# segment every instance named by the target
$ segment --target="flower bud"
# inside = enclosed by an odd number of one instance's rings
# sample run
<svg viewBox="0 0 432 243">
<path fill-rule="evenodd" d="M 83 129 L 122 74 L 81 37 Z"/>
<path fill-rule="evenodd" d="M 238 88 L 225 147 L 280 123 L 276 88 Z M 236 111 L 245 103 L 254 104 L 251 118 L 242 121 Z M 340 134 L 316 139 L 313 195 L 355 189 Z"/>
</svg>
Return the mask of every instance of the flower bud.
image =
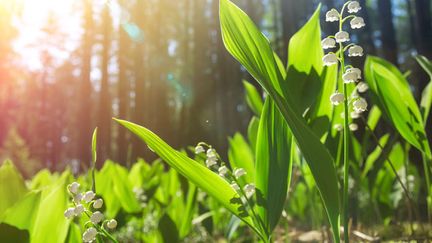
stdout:
<svg viewBox="0 0 432 243">
<path fill-rule="evenodd" d="M 221 166 L 218 170 L 220 176 L 222 177 L 226 175 L 228 171 L 228 168 L 225 166 Z"/>
<path fill-rule="evenodd" d="M 358 129 L 358 125 L 355 123 L 353 123 L 349 125 L 349 129 L 352 131 L 357 131 Z"/>
<path fill-rule="evenodd" d="M 75 214 L 75 208 L 71 207 L 70 209 L 69 207 L 66 211 L 65 209 L 64 216 L 68 219 L 72 218 Z"/>
<path fill-rule="evenodd" d="M 357 86 L 357 88 L 358 92 L 362 93 L 366 92 L 369 88 L 368 84 L 364 82 L 360 82 Z"/>
<path fill-rule="evenodd" d="M 117 221 L 114 219 L 112 219 L 107 222 L 107 226 L 109 229 L 113 229 L 117 227 Z"/>
<path fill-rule="evenodd" d="M 84 233 L 82 238 L 83 240 L 83 242 L 91 242 L 95 240 L 96 239 L 97 231 L 94 227 L 91 227 L 87 229 Z"/>
<path fill-rule="evenodd" d="M 74 212 L 75 216 L 79 216 L 83 213 L 85 209 L 83 205 L 81 204 L 79 204 L 75 207 Z"/>
<path fill-rule="evenodd" d="M 84 201 L 88 203 L 95 197 L 95 193 L 92 191 L 88 191 L 84 194 L 83 199 Z"/>
<path fill-rule="evenodd" d="M 102 207 L 103 205 L 103 200 L 99 198 L 100 199 L 95 200 L 93 204 L 93 208 L 98 209 Z"/>
<path fill-rule="evenodd" d="M 104 216 L 101 212 L 97 211 L 95 212 L 91 215 L 90 220 L 93 224 L 97 224 L 101 222 L 104 218 Z"/>
<path fill-rule="evenodd" d="M 363 112 L 367 110 L 367 105 L 368 105 L 365 99 L 361 98 L 362 99 L 359 99 L 353 102 L 353 105 L 355 112 L 359 113 Z"/>
<path fill-rule="evenodd" d="M 211 167 L 217 164 L 217 159 L 213 157 L 211 157 L 206 160 L 206 165 L 207 167 Z"/>
<path fill-rule="evenodd" d="M 239 191 L 240 189 L 239 185 L 236 183 L 234 182 L 229 185 L 236 191 Z"/>
<path fill-rule="evenodd" d="M 246 194 L 247 197 L 250 197 L 255 193 L 256 189 L 254 184 L 247 184 L 246 186 L 245 184 L 244 190 Z"/>
<path fill-rule="evenodd" d="M 70 184 L 69 183 L 68 188 L 69 192 L 73 194 L 77 194 L 80 186 L 80 184 L 76 182 L 74 182 Z"/>
</svg>

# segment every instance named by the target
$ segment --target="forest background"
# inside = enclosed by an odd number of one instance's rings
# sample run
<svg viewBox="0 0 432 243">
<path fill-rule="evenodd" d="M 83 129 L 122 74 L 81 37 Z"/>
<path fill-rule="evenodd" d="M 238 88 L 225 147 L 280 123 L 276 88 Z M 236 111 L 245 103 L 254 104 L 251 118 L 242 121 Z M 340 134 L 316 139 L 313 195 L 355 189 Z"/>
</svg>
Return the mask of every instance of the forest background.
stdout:
<svg viewBox="0 0 432 243">
<path fill-rule="evenodd" d="M 238 132 L 245 132 L 252 113 L 248 110 L 244 97 L 243 79 L 252 81 L 252 77 L 228 54 L 222 43 L 218 15 L 218 0 L 61 0 L 0 0 L 0 161 L 10 158 L 26 176 L 30 176 L 42 168 L 61 170 L 68 166 L 80 171 L 91 159 L 91 131 L 97 126 L 99 130 L 99 164 L 108 158 L 128 166 L 140 156 L 150 160 L 155 157 L 144 144 L 112 121 L 112 117 L 126 119 L 150 128 L 176 148 L 180 148 L 206 141 L 220 151 L 227 151 L 227 138 Z M 432 12 L 430 0 L 361 0 L 361 15 L 367 24 L 365 30 L 356 33 L 352 38 L 364 47 L 366 53 L 383 57 L 397 65 L 407 73 L 413 91 L 417 98 L 429 80 L 412 57 L 418 53 L 432 59 Z M 260 27 L 285 62 L 287 57 L 287 47 L 290 37 L 305 23 L 320 2 L 315 0 L 236 0 L 236 4 L 246 11 Z M 343 0 L 323 0 L 323 13 L 333 7 L 341 7 Z M 329 23 L 323 30 L 325 34 L 336 32 Z M 356 64 L 362 65 L 364 58 Z M 429 123 L 427 131 L 432 131 Z"/>
</svg>

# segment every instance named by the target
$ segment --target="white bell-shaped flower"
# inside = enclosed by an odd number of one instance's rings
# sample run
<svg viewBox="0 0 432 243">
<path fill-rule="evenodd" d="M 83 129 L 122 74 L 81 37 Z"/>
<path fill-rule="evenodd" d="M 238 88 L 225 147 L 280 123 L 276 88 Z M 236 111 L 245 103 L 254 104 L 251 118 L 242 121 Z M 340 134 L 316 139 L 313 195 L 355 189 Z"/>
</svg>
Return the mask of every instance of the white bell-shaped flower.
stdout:
<svg viewBox="0 0 432 243">
<path fill-rule="evenodd" d="M 238 179 L 242 176 L 247 174 L 245 170 L 242 168 L 237 168 L 236 170 L 235 168 L 233 175 L 234 173 L 235 178 Z"/>
<path fill-rule="evenodd" d="M 64 216 L 68 219 L 69 219 L 75 216 L 75 208 L 71 207 L 71 208 L 66 209 L 64 213 Z"/>
<path fill-rule="evenodd" d="M 206 154 L 207 158 L 212 159 L 210 158 L 215 159 L 217 158 L 217 154 L 215 150 L 215 149 L 210 148 L 210 149 L 207 150 Z"/>
<path fill-rule="evenodd" d="M 358 129 L 358 125 L 356 123 L 352 123 L 349 125 L 349 129 L 352 131 L 357 131 Z"/>
<path fill-rule="evenodd" d="M 355 45 L 351 46 L 348 50 L 348 56 L 352 57 L 363 56 L 363 49 L 362 47 L 357 45 Z"/>
<path fill-rule="evenodd" d="M 80 185 L 78 182 L 74 182 L 70 184 L 69 183 L 68 188 L 69 192 L 73 194 L 77 194 L 79 189 Z"/>
<path fill-rule="evenodd" d="M 247 184 L 246 186 L 245 184 L 244 190 L 246 194 L 246 195 L 248 198 L 252 196 L 255 193 L 256 189 L 254 184 Z"/>
<path fill-rule="evenodd" d="M 321 41 L 322 48 L 325 49 L 335 48 L 336 46 L 336 42 L 333 38 L 329 37 L 326 38 Z"/>
<path fill-rule="evenodd" d="M 334 93 L 330 96 L 330 100 L 332 104 L 337 106 L 338 105 L 344 102 L 344 94 L 341 93 L 336 91 L 336 92 Z"/>
<path fill-rule="evenodd" d="M 110 229 L 115 229 L 117 226 L 117 221 L 114 219 L 112 219 L 107 222 L 107 227 Z"/>
<path fill-rule="evenodd" d="M 240 189 L 239 185 L 236 183 L 234 182 L 230 184 L 231 188 L 235 190 L 235 191 L 239 191 Z"/>
<path fill-rule="evenodd" d="M 214 157 L 208 157 L 210 158 L 206 159 L 206 163 L 205 161 L 207 167 L 211 167 L 217 164 L 217 159 Z"/>
<path fill-rule="evenodd" d="M 218 170 L 219 175 L 222 177 L 223 177 L 227 174 L 228 170 L 229 169 L 225 166 L 221 166 Z"/>
<path fill-rule="evenodd" d="M 83 234 L 83 238 L 82 236 L 83 242 L 91 242 L 95 240 L 96 239 L 97 231 L 94 227 L 92 227 L 88 228 Z"/>
<path fill-rule="evenodd" d="M 80 216 L 85 210 L 84 206 L 81 204 L 79 204 L 75 207 L 74 212 L 75 216 Z"/>
<path fill-rule="evenodd" d="M 324 66 L 330 66 L 338 63 L 338 59 L 336 55 L 337 54 L 332 53 L 328 53 L 330 54 L 327 54 L 322 58 Z"/>
<path fill-rule="evenodd" d="M 342 76 L 344 83 L 353 83 L 358 81 L 358 74 L 354 72 L 344 72 L 346 73 Z"/>
<path fill-rule="evenodd" d="M 79 204 L 83 198 L 83 194 L 81 193 L 76 193 L 78 194 L 74 195 L 73 200 L 76 204 Z"/>
<path fill-rule="evenodd" d="M 361 79 L 362 72 L 361 71 L 359 68 L 355 68 L 351 67 L 353 68 L 348 68 L 346 71 L 346 73 L 356 73 L 357 75 L 357 79 Z"/>
<path fill-rule="evenodd" d="M 360 82 L 357 86 L 357 91 L 361 93 L 362 93 L 366 92 L 369 88 L 368 84 L 364 82 Z"/>
<path fill-rule="evenodd" d="M 367 103 L 365 99 L 361 98 L 353 102 L 353 107 L 355 112 L 360 113 L 366 111 L 367 109 L 368 104 Z"/>
<path fill-rule="evenodd" d="M 362 9 L 358 1 L 351 1 L 348 5 L 348 12 L 351 13 L 356 13 Z"/>
<path fill-rule="evenodd" d="M 83 200 L 88 203 L 93 200 L 96 194 L 92 191 L 87 191 L 84 195 L 82 200 Z"/>
<path fill-rule="evenodd" d="M 329 10 L 326 14 L 326 21 L 329 22 L 335 22 L 339 20 L 340 18 L 339 13 L 336 9 L 333 9 Z"/>
<path fill-rule="evenodd" d="M 100 197 L 99 199 L 95 200 L 93 204 L 93 208 L 98 209 L 102 207 L 103 205 L 103 201 Z"/>
<path fill-rule="evenodd" d="M 365 26 L 365 23 L 363 18 L 361 17 L 354 17 L 350 22 L 351 28 L 354 29 L 359 29 Z"/>
<path fill-rule="evenodd" d="M 90 219 L 90 220 L 93 224 L 97 224 L 101 222 L 104 218 L 104 215 L 99 211 L 94 212 L 91 216 Z"/>
<path fill-rule="evenodd" d="M 200 145 L 199 145 L 195 147 L 195 154 L 200 154 L 205 152 L 205 149 Z"/>
<path fill-rule="evenodd" d="M 360 113 L 358 113 L 354 111 L 352 112 L 351 113 L 351 117 L 352 119 L 356 119 L 360 118 Z"/>
<path fill-rule="evenodd" d="M 343 129 L 343 125 L 341 124 L 336 124 L 333 126 L 335 130 L 340 131 L 344 130 Z"/>
<path fill-rule="evenodd" d="M 348 32 L 344 31 L 340 31 L 335 34 L 335 38 L 337 43 L 341 43 L 350 41 L 350 37 Z"/>
</svg>

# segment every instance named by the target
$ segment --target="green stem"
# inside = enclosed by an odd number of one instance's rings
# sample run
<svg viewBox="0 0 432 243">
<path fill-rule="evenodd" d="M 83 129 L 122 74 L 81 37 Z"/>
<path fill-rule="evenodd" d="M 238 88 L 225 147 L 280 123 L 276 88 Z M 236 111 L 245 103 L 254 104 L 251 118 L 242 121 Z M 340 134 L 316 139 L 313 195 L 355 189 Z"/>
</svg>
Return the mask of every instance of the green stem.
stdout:
<svg viewBox="0 0 432 243">
<path fill-rule="evenodd" d="M 341 82 L 343 83 L 344 105 L 344 126 L 343 133 L 344 137 L 343 139 L 344 147 L 343 152 L 344 174 L 343 199 L 343 215 L 344 237 L 344 242 L 349 243 L 349 231 L 348 226 L 349 220 L 348 213 L 348 209 L 349 187 L 348 189 L 349 183 L 349 126 L 348 115 L 349 117 L 349 112 L 348 95 L 347 86 L 342 79 L 345 70 L 344 55 L 344 48 L 342 43 L 339 43 L 339 52 L 341 65 L 340 69 L 340 73 L 339 77 Z M 342 31 L 343 27 L 342 15 L 344 14 L 342 9 L 339 24 L 339 31 Z"/>
<path fill-rule="evenodd" d="M 426 183 L 427 197 L 427 208 L 428 220 L 430 224 L 432 221 L 432 217 L 431 213 L 432 207 L 432 188 L 430 182 L 430 175 L 428 163 L 428 159 L 424 152 L 423 154 L 422 152 L 422 157 L 424 170 Z"/>
</svg>

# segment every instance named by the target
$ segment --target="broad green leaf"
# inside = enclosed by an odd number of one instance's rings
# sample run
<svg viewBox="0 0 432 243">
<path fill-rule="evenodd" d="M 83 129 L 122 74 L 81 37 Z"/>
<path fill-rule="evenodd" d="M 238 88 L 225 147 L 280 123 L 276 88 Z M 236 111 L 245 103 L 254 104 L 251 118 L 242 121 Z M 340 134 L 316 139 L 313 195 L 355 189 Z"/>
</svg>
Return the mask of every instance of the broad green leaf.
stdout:
<svg viewBox="0 0 432 243">
<path fill-rule="evenodd" d="M 250 121 L 248 127 L 248 138 L 251 148 L 254 152 L 255 155 L 255 150 L 257 138 L 258 129 L 259 125 L 259 117 L 258 119 L 255 115 Z"/>
<path fill-rule="evenodd" d="M 263 107 L 263 104 L 262 97 L 259 93 L 257 89 L 253 85 L 246 81 L 243 81 L 244 86 L 246 91 L 246 101 L 249 106 L 256 116 L 260 117 L 261 111 Z"/>
<path fill-rule="evenodd" d="M 384 147 L 387 142 L 389 138 L 389 134 L 386 134 L 379 139 L 379 144 L 382 146 L 376 146 L 376 147 L 368 156 L 365 162 L 364 168 L 361 176 L 364 178 L 372 167 L 373 167 L 375 162 L 378 158 L 381 155 L 382 151 L 381 147 Z"/>
<path fill-rule="evenodd" d="M 21 175 L 11 161 L 6 160 L 0 168 L 0 217 L 4 212 L 5 210 L 13 205 L 23 197 L 28 191 L 25 185 L 25 183 Z"/>
<path fill-rule="evenodd" d="M 114 187 L 114 183 L 116 175 L 113 171 L 114 171 L 114 164 L 110 161 L 106 161 L 103 166 L 102 169 L 96 172 L 95 180 L 97 185 L 98 193 L 103 199 L 106 207 L 106 211 L 105 212 L 106 216 L 110 218 L 114 218 L 120 209 L 121 207 L 121 199 L 119 200 L 116 194 L 113 189 Z"/>
<path fill-rule="evenodd" d="M 372 90 L 378 98 L 383 109 L 403 138 L 405 139 L 415 147 L 430 156 L 430 150 L 425 131 L 422 116 L 415 100 L 410 90 L 409 84 L 397 68 L 385 60 L 375 57 L 368 57 L 365 66 L 367 81 Z"/>
<path fill-rule="evenodd" d="M 423 117 L 423 121 L 426 125 L 432 104 L 432 62 L 425 57 L 420 55 L 416 57 L 417 62 L 421 65 L 425 72 L 429 75 L 430 79 L 430 81 L 423 91 L 420 106 L 421 106 L 421 110 Z"/>
<path fill-rule="evenodd" d="M 31 231 L 33 227 L 39 208 L 41 196 L 41 191 L 32 191 L 27 194 L 19 201 L 9 208 L 6 211 L 0 218 L 0 222 L 4 222 L 8 224 L 12 225 L 20 229 L 25 229 Z"/>
<path fill-rule="evenodd" d="M 53 243 L 64 242 L 68 232 L 70 221 L 65 218 L 63 214 L 68 205 L 68 194 L 66 189 L 67 181 L 71 174 L 67 171 L 61 176 L 62 177 L 49 187 L 45 188 L 42 193 L 39 210 L 38 210 L 33 229 L 31 232 L 31 242 L 37 243 L 41 242 L 48 243 Z"/>
<path fill-rule="evenodd" d="M 381 111 L 378 107 L 374 105 L 370 111 L 368 117 L 367 124 L 370 128 L 373 132 L 374 131 L 381 117 Z"/>
<path fill-rule="evenodd" d="M 306 121 L 302 118 L 298 112 L 298 107 L 294 108 L 294 103 L 290 97 L 281 90 L 284 82 L 281 78 L 272 50 L 268 41 L 253 23 L 248 16 L 229 0 L 220 0 L 220 16 L 223 40 L 226 48 L 248 71 L 261 85 L 268 93 L 275 103 L 283 116 L 296 140 L 297 144 L 311 169 L 313 175 L 327 211 L 330 223 L 332 227 L 334 237 L 336 242 L 340 242 L 339 235 L 339 200 L 338 183 L 333 159 L 326 148 L 312 130 L 307 126 Z M 308 48 L 303 48 L 306 53 Z"/>
<path fill-rule="evenodd" d="M 230 144 L 228 152 L 228 156 L 230 163 L 233 168 L 244 168 L 247 173 L 244 177 L 247 182 L 253 182 L 255 179 L 255 174 L 254 155 L 249 145 L 240 133 L 236 133 L 233 138 L 229 138 L 229 144 Z"/>
<path fill-rule="evenodd" d="M 162 236 L 163 240 L 164 243 L 175 243 L 180 241 L 179 238 L 179 233 L 176 225 L 174 222 L 168 214 L 164 214 L 160 220 L 159 221 L 158 228 Z"/>
<path fill-rule="evenodd" d="M 121 202 L 122 207 L 126 212 L 133 213 L 140 211 L 140 207 L 138 202 L 133 192 L 133 188 L 128 179 L 128 173 L 127 169 L 117 164 L 113 164 L 112 172 L 113 182 L 113 189 L 117 196 L 117 200 Z"/>
<path fill-rule="evenodd" d="M 256 151 L 256 173 L 257 201 L 259 206 L 258 211 L 263 220 L 266 225 L 268 232 L 272 232 L 280 218 L 287 195 L 288 177 L 292 168 L 290 156 L 292 137 L 285 121 L 283 117 L 271 99 L 267 97 L 264 107 L 259 127 Z"/>
<path fill-rule="evenodd" d="M 16 227 L 13 226 L 5 223 L 0 223 L 0 238 L 2 242 L 13 243 L 26 243 L 30 242 L 29 237 L 30 239 L 29 232 L 26 230 L 21 230 Z"/>
<path fill-rule="evenodd" d="M 252 222 L 251 218 L 244 213 L 237 203 L 238 195 L 231 187 L 229 183 L 223 179 L 218 175 L 199 163 L 188 157 L 185 154 L 175 150 L 156 135 L 149 130 L 145 128 L 127 121 L 115 119 L 117 122 L 128 129 L 143 140 L 158 155 L 173 168 L 222 204 L 226 208 L 234 214 L 241 218 L 242 220 L 254 229 L 257 233 L 261 233 Z"/>
</svg>

